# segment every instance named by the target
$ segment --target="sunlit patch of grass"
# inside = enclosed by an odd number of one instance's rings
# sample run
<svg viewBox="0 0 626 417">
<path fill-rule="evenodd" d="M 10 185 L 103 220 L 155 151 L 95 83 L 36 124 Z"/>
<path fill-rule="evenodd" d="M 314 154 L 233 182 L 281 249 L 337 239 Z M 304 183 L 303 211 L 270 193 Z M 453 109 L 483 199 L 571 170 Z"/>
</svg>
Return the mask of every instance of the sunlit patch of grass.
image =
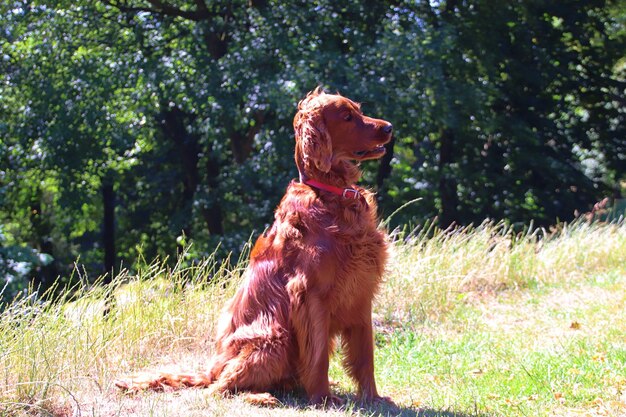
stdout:
<svg viewBox="0 0 626 417">
<path fill-rule="evenodd" d="M 124 374 L 171 365 L 185 369 L 203 369 L 211 352 L 213 331 L 221 308 L 239 284 L 245 261 L 230 265 L 210 258 L 190 267 L 182 262 L 171 268 L 159 261 L 144 265 L 135 275 L 123 270 L 109 285 L 91 285 L 74 288 L 56 299 L 33 294 L 17 300 L 0 312 L 0 415 L 165 415 L 172 416 L 217 415 L 334 415 L 507 416 L 591 415 L 593 416 L 626 414 L 626 285 L 626 225 L 591 225 L 582 223 L 550 233 L 540 230 L 518 234 L 505 226 L 489 224 L 450 232 L 431 230 L 407 234 L 393 243 L 393 259 L 375 306 L 377 384 L 381 394 L 394 397 L 400 408 L 363 406 L 354 395 L 356 389 L 341 367 L 340 352 L 331 363 L 331 378 L 338 382 L 333 389 L 347 401 L 345 407 L 326 410 L 309 408 L 301 393 L 278 393 L 284 405 L 276 409 L 261 409 L 249 406 L 238 397 L 223 399 L 204 396 L 202 390 L 122 396 L 111 383 Z"/>
<path fill-rule="evenodd" d="M 473 295 L 481 297 L 505 289 L 509 290 L 575 282 L 590 274 L 610 273 L 614 274 L 626 274 L 626 226 L 615 224 L 606 225 L 590 224 L 580 222 L 551 232 L 541 229 L 518 233 L 506 225 L 486 223 L 478 227 L 471 227 L 449 231 L 422 229 L 404 236 L 393 245 L 393 260 L 390 264 L 387 282 L 379 298 L 378 311 L 387 322 L 410 322 L 441 319 L 458 304 Z"/>
<path fill-rule="evenodd" d="M 437 330 L 416 327 L 416 332 L 399 331 L 389 337 L 388 343 L 378 347 L 377 368 L 386 386 L 411 403 L 437 410 L 448 410 L 470 415 L 547 416 L 556 409 L 593 409 L 599 404 L 612 407 L 616 410 L 626 406 L 624 399 L 626 364 L 624 360 L 626 341 L 626 324 L 614 322 L 613 326 L 592 332 L 572 328 L 570 322 L 550 311 L 550 305 L 522 304 L 515 310 L 503 309 L 495 313 L 503 323 L 517 323 L 521 316 L 528 315 L 522 325 L 503 331 L 483 321 L 484 310 L 466 306 L 473 312 L 465 316 L 469 320 L 464 331 L 462 323 L 440 325 Z M 597 305 L 583 306 L 570 306 L 571 311 L 576 310 L 591 323 L 601 322 L 609 316 L 614 319 L 624 314 L 623 291 L 620 308 L 598 315 Z M 558 337 L 546 334 L 545 322 L 551 320 L 558 333 Z M 535 320 L 539 315 L 552 316 Z"/>
<path fill-rule="evenodd" d="M 50 400 L 76 410 L 80 403 L 73 393 L 78 391 L 100 393 L 109 389 L 114 378 L 125 372 L 162 362 L 164 354 L 171 351 L 170 360 L 174 359 L 184 351 L 205 350 L 221 305 L 232 293 L 239 279 L 240 269 L 218 264 L 211 258 L 193 267 L 177 266 L 171 269 L 161 262 L 151 264 L 134 277 L 123 271 L 108 285 L 98 284 L 70 289 L 58 298 L 45 301 L 48 297 L 35 294 L 17 300 L 5 308 L 0 318 L 0 410 L 13 413 L 19 411 L 32 412 L 49 407 Z"/>
</svg>

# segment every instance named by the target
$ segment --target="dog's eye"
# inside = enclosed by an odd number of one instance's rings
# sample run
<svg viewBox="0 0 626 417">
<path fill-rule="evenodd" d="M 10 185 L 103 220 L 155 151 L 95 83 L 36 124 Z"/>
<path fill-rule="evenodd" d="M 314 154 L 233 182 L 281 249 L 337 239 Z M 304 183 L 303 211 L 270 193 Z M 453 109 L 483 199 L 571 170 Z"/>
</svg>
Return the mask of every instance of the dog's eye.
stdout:
<svg viewBox="0 0 626 417">
<path fill-rule="evenodd" d="M 349 112 L 344 115 L 344 120 L 347 121 L 351 121 L 352 119 L 352 114 Z"/>
</svg>

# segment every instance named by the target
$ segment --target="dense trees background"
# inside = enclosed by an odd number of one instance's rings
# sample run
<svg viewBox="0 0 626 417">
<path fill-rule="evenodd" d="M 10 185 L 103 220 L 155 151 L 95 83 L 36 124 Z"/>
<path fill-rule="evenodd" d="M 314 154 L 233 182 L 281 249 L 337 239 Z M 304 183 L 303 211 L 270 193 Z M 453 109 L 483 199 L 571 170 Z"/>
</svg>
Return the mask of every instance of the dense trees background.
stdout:
<svg viewBox="0 0 626 417">
<path fill-rule="evenodd" d="M 0 3 L 0 275 L 8 287 L 4 296 L 13 295 L 32 277 L 35 285 L 50 286 L 57 276 L 68 277 L 76 259 L 93 276 L 160 255 L 172 257 L 192 240 L 190 259 L 213 251 L 219 242 L 221 251 L 239 250 L 249 237 L 271 222 L 273 210 L 290 179 L 294 178 L 292 120 L 298 99 L 319 84 L 363 102 L 365 112 L 393 121 L 396 135 L 383 161 L 365 163 L 365 183 L 378 189 L 383 217 L 413 198 L 423 198 L 393 216 L 393 225 L 422 222 L 436 216 L 443 227 L 492 219 L 544 225 L 573 218 L 575 210 L 585 211 L 604 196 L 621 197 L 626 179 L 626 6 L 620 1 L 526 0 L 499 3 L 484 0 L 400 1 L 143 0 L 10 0 Z"/>
</svg>

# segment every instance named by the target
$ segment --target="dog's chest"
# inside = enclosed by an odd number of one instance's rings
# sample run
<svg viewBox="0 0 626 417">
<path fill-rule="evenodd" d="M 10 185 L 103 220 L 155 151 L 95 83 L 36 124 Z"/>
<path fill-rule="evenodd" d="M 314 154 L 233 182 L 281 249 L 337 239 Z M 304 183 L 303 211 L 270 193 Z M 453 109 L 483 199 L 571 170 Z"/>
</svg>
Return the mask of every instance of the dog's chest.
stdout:
<svg viewBox="0 0 626 417">
<path fill-rule="evenodd" d="M 361 303 L 369 301 L 377 291 L 384 271 L 387 258 L 387 245 L 384 232 L 378 229 L 373 221 L 362 221 L 358 223 L 353 223 L 338 219 L 335 224 L 327 229 L 330 245 L 327 249 L 326 255 L 332 258 L 334 273 L 330 280 L 330 296 L 337 298 L 338 302 L 333 304 L 348 306 L 354 303 Z"/>
<path fill-rule="evenodd" d="M 277 236 L 272 239 L 276 247 L 281 248 L 282 263 L 285 269 L 295 276 L 302 276 L 305 281 L 303 288 L 316 293 L 327 299 L 332 306 L 347 306 L 370 301 L 377 290 L 384 270 L 387 257 L 387 245 L 385 233 L 377 228 L 376 206 L 374 198 L 369 193 L 365 193 L 368 201 L 366 205 L 359 201 L 347 201 L 327 196 L 327 198 L 313 198 L 306 204 L 298 204 L 300 199 L 286 197 L 285 201 L 277 211 L 276 222 L 273 229 Z M 293 192 L 288 195 L 298 195 Z"/>
</svg>

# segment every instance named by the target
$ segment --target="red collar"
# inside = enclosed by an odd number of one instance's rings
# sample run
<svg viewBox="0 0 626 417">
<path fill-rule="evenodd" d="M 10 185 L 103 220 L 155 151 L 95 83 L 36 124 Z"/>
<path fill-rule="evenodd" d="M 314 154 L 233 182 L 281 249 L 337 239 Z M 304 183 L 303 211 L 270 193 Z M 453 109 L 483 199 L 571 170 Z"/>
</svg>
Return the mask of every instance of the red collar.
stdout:
<svg viewBox="0 0 626 417">
<path fill-rule="evenodd" d="M 312 187 L 322 190 L 327 191 L 347 199 L 359 199 L 367 205 L 366 201 L 362 194 L 355 188 L 343 188 L 337 187 L 319 182 L 311 179 L 303 180 L 303 183 Z"/>
</svg>

